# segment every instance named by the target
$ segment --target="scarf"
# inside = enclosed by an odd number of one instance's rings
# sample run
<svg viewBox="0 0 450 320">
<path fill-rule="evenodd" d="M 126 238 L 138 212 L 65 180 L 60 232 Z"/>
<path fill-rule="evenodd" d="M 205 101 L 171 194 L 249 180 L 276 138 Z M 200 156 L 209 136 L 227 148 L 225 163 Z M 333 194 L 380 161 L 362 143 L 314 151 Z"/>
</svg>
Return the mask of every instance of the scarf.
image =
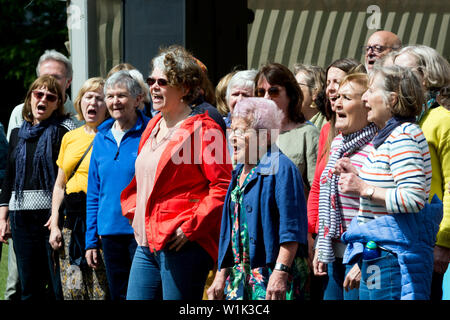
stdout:
<svg viewBox="0 0 450 320">
<path fill-rule="evenodd" d="M 30 140 L 38 138 L 37 145 L 33 159 L 32 166 L 32 174 L 31 181 L 36 182 L 39 187 L 46 191 L 51 192 L 53 188 L 56 177 L 55 168 L 55 162 L 53 159 L 53 145 L 57 142 L 58 134 L 58 126 L 60 122 L 54 115 L 34 126 L 29 121 L 24 121 L 18 132 L 19 140 L 16 149 L 16 167 L 15 182 L 16 200 L 21 200 L 23 197 L 23 191 L 25 179 L 25 170 L 27 165 L 26 160 L 26 145 Z"/>
<path fill-rule="evenodd" d="M 342 142 L 337 151 L 331 154 L 327 164 L 321 176 L 320 183 L 319 208 L 319 232 L 318 239 L 319 261 L 325 263 L 329 263 L 335 260 L 334 252 L 332 246 L 332 239 L 339 239 L 343 232 L 342 215 L 342 209 L 339 200 L 339 192 L 338 187 L 339 175 L 334 174 L 334 168 L 337 160 L 343 157 L 349 157 L 370 142 L 377 132 L 377 127 L 372 123 L 362 129 L 354 133 L 344 136 Z"/>
<path fill-rule="evenodd" d="M 391 117 L 387 122 L 385 127 L 381 129 L 378 133 L 374 138 L 372 142 L 374 146 L 375 150 L 376 149 L 381 145 L 383 144 L 386 139 L 387 139 L 394 129 L 403 123 L 408 122 L 415 123 L 416 120 L 415 117 L 408 118 L 402 117 Z"/>
</svg>

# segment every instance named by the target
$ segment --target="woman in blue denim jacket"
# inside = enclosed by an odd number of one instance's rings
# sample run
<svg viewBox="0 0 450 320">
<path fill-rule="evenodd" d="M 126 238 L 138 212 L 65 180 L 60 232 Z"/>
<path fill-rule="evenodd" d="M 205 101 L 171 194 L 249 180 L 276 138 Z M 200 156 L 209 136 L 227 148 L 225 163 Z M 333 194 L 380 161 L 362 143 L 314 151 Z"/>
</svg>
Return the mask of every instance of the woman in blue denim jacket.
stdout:
<svg viewBox="0 0 450 320">
<path fill-rule="evenodd" d="M 303 289 L 308 273 L 306 258 L 307 228 L 306 203 L 304 195 L 302 179 L 296 165 L 273 145 L 280 127 L 282 114 L 274 102 L 263 98 L 246 98 L 236 104 L 232 117 L 230 144 L 232 148 L 232 158 L 238 164 L 233 172 L 231 181 L 224 204 L 219 245 L 218 270 L 214 282 L 208 290 L 208 299 L 236 299 L 249 300 L 272 299 L 290 299 L 303 298 Z"/>
</svg>

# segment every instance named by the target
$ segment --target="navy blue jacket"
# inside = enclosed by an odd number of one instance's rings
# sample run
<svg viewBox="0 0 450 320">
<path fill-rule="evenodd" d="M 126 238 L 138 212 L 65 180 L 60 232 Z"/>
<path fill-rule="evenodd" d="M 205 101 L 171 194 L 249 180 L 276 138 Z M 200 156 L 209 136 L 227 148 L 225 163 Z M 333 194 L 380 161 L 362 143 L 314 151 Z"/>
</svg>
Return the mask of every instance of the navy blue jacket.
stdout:
<svg viewBox="0 0 450 320">
<path fill-rule="evenodd" d="M 307 241 L 307 211 L 301 175 L 292 161 L 280 151 L 268 151 L 262 158 L 255 170 L 255 174 L 249 181 L 244 193 L 243 205 L 246 207 L 250 250 L 250 264 L 251 268 L 261 267 L 275 263 L 282 243 L 294 241 L 306 245 Z M 233 258 L 231 248 L 231 232 L 233 223 L 231 218 L 230 196 L 237 183 L 237 176 L 244 165 L 238 164 L 232 174 L 232 179 L 225 200 L 222 217 L 219 247 L 218 265 L 219 269 L 233 266 Z M 300 249 L 296 255 L 300 255 Z"/>
</svg>

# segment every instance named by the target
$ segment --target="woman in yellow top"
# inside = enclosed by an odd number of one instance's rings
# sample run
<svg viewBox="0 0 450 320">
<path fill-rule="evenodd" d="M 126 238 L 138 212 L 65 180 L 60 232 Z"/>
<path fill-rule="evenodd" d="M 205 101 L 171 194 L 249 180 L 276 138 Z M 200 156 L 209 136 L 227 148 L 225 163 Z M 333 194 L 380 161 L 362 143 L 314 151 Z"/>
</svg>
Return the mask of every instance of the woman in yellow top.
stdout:
<svg viewBox="0 0 450 320">
<path fill-rule="evenodd" d="M 84 238 L 85 240 L 86 199 L 89 166 L 92 149 L 91 144 L 95 136 L 98 127 L 108 115 L 103 92 L 104 82 L 102 78 L 95 77 L 87 80 L 80 90 L 74 104 L 79 119 L 85 121 L 85 125 L 69 132 L 63 137 L 57 162 L 58 172 L 52 196 L 52 212 L 51 217 L 47 225 L 51 231 L 49 241 L 54 250 L 61 250 L 60 257 L 60 271 L 64 300 L 99 300 L 106 299 L 108 290 L 104 266 L 101 262 L 96 269 L 91 269 L 85 261 Z M 64 220 L 62 232 L 59 227 Z"/>
</svg>

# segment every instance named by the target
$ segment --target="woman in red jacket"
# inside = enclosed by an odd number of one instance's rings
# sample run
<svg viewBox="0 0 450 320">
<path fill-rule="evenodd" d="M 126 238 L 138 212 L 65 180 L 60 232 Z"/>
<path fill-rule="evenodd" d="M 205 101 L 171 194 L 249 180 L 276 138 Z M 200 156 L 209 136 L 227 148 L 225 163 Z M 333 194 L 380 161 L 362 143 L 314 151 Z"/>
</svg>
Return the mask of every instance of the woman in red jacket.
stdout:
<svg viewBox="0 0 450 320">
<path fill-rule="evenodd" d="M 149 123 L 141 138 L 136 165 L 135 176 L 129 186 L 122 192 L 121 201 L 123 214 L 131 220 L 138 245 L 130 273 L 127 296 L 128 300 L 149 300 L 162 298 L 168 300 L 201 299 L 207 275 L 217 258 L 221 216 L 223 203 L 231 177 L 232 168 L 227 151 L 225 136 L 217 123 L 209 117 L 207 113 L 199 114 L 189 105 L 197 97 L 203 76 L 202 71 L 190 54 L 183 47 L 172 46 L 160 52 L 152 61 L 153 68 L 151 76 L 147 79 L 150 89 L 154 109 L 160 112 Z"/>
</svg>

